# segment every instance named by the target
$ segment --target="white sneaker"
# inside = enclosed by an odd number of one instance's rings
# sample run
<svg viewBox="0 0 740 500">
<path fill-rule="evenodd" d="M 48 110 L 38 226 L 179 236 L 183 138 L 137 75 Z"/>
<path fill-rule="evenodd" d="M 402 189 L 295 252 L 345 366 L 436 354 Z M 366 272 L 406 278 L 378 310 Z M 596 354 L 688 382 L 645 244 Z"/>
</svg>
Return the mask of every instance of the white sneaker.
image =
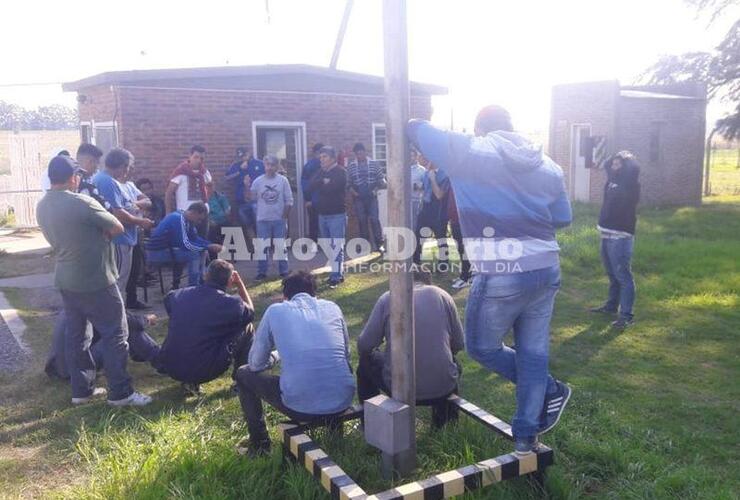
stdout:
<svg viewBox="0 0 740 500">
<path fill-rule="evenodd" d="M 120 407 L 125 406 L 144 406 L 149 404 L 152 402 L 152 398 L 149 396 L 138 392 L 134 392 L 126 398 L 118 400 L 108 400 L 108 404 L 112 406 Z"/>
<path fill-rule="evenodd" d="M 466 281 L 461 279 L 462 278 L 458 278 L 451 285 L 453 289 L 461 289 L 466 287 L 470 285 L 470 280 Z"/>
<path fill-rule="evenodd" d="M 81 398 L 72 398 L 72 404 L 77 405 L 85 404 L 89 402 L 94 398 L 105 396 L 107 393 L 106 389 L 101 387 L 96 387 L 90 396 Z"/>
</svg>

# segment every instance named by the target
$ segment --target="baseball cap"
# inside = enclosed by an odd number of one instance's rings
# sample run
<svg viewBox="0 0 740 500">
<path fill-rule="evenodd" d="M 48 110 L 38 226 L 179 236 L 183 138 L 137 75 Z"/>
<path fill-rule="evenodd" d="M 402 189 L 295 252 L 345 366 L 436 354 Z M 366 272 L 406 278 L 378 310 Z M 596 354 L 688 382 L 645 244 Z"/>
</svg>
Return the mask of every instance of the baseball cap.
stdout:
<svg viewBox="0 0 740 500">
<path fill-rule="evenodd" d="M 51 159 L 48 165 L 48 176 L 52 184 L 62 184 L 68 181 L 76 172 L 78 167 L 75 161 L 70 157 L 62 155 L 57 155 Z"/>
<path fill-rule="evenodd" d="M 250 148 L 246 147 L 242 146 L 244 147 L 238 147 L 236 150 L 236 156 L 240 158 L 242 158 L 248 153 L 249 149 Z"/>
</svg>

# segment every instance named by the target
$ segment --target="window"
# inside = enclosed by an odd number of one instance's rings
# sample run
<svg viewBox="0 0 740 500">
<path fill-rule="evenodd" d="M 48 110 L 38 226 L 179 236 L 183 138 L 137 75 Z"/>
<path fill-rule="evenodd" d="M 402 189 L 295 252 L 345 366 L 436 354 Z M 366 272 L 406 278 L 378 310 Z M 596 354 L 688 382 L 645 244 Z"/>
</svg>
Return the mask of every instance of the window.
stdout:
<svg viewBox="0 0 740 500">
<path fill-rule="evenodd" d="M 114 122 L 102 122 L 93 124 L 94 137 L 94 144 L 103 151 L 104 155 L 113 148 L 118 146 L 116 127 Z"/>
<path fill-rule="evenodd" d="M 372 134 L 373 142 L 372 146 L 373 158 L 381 164 L 385 171 L 387 164 L 387 153 L 386 130 L 385 124 L 375 123 L 373 125 Z"/>
<path fill-rule="evenodd" d="M 659 163 L 662 157 L 661 150 L 662 129 L 665 122 L 651 122 L 649 136 L 649 159 L 650 163 L 655 164 Z"/>
</svg>

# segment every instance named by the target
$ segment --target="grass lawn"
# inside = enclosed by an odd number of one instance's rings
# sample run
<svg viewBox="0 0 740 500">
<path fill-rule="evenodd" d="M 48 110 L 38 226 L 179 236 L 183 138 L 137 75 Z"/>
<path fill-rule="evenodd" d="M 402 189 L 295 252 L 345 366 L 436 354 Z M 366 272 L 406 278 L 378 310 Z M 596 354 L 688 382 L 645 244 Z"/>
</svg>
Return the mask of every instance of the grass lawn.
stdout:
<svg viewBox="0 0 740 500">
<path fill-rule="evenodd" d="M 561 233 L 563 279 L 552 326 L 551 371 L 574 387 L 574 397 L 560 425 L 543 440 L 555 450 L 556 465 L 549 469 L 545 490 L 553 498 L 736 498 L 740 487 L 740 450 L 737 430 L 740 395 L 740 198 L 724 196 L 699 208 L 641 209 L 633 264 L 637 282 L 636 325 L 624 332 L 609 330 L 608 320 L 585 311 L 605 298 L 606 280 L 599 261 L 595 207 L 576 207 L 576 224 Z M 138 388 L 154 395 L 155 404 L 138 410 L 111 410 L 103 402 L 73 409 L 67 385 L 47 380 L 41 369 L 50 329 L 48 319 L 29 306 L 29 299 L 18 289 L 7 293 L 30 327 L 26 337 L 37 352 L 35 364 L 27 373 L 0 378 L 0 496 L 36 495 L 45 497 L 114 498 L 325 498 L 329 497 L 303 468 L 283 465 L 277 450 L 268 458 L 253 460 L 235 455 L 233 445 L 246 435 L 237 399 L 229 395 L 226 376 L 205 386 L 201 399 L 183 399 L 177 384 L 141 364 L 130 364 Z M 421 409 L 418 429 L 420 478 L 509 452 L 511 445 L 463 418 L 459 424 L 434 435 L 428 428 L 428 410 Z M 329 455 L 370 493 L 390 487 L 379 476 L 379 455 L 365 444 L 354 428 L 343 441 L 319 436 Z M 513 409 L 513 387 L 462 355 L 465 373 L 461 389 L 464 397 L 509 422 Z M 357 336 L 376 298 L 387 288 L 387 275 L 350 275 L 344 287 L 323 294 L 343 307 L 353 337 Z M 542 498 L 543 492 L 526 479 L 516 479 L 478 491 L 471 498 Z M 277 281 L 251 288 L 260 314 L 277 293 Z M 455 295 L 462 314 L 467 292 Z M 447 290 L 453 276 L 438 280 Z M 163 324 L 153 332 L 160 340 L 165 330 Z M 268 413 L 271 425 L 280 419 L 275 413 Z"/>
</svg>

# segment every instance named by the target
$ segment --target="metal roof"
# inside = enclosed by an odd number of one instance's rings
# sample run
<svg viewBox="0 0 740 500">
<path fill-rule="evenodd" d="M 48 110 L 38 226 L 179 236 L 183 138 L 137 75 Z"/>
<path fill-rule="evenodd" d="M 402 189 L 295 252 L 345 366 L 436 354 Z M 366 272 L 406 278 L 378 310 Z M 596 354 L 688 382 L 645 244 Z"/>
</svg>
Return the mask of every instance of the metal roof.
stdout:
<svg viewBox="0 0 740 500">
<path fill-rule="evenodd" d="M 167 82 L 191 82 L 186 86 L 193 88 L 193 83 L 199 81 L 209 88 L 208 79 L 212 82 L 217 79 L 221 81 L 219 87 L 224 88 L 223 81 L 233 80 L 233 84 L 229 88 L 252 90 L 272 90 L 277 83 L 280 90 L 312 91 L 320 92 L 323 86 L 337 86 L 346 90 L 354 86 L 382 94 L 385 80 L 379 76 L 357 73 L 316 66 L 299 64 L 284 65 L 232 66 L 120 71 L 107 72 L 63 84 L 63 91 L 76 91 L 97 85 L 119 85 L 124 86 L 147 85 L 162 86 Z M 443 95 L 448 93 L 447 87 L 423 83 L 411 82 L 411 90 L 413 94 Z"/>
</svg>

